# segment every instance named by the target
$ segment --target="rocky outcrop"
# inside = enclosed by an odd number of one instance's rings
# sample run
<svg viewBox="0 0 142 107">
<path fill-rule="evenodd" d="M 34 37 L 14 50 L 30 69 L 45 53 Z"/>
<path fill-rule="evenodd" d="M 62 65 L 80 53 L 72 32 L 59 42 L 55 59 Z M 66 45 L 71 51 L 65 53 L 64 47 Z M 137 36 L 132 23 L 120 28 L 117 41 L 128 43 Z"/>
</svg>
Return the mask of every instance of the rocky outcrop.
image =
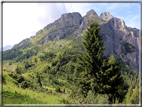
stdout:
<svg viewBox="0 0 142 107">
<path fill-rule="evenodd" d="M 105 36 L 104 37 L 105 45 L 107 47 L 105 51 L 104 52 L 105 55 L 109 55 L 113 54 L 116 58 L 120 58 L 132 68 L 138 71 L 139 69 L 139 63 L 138 65 L 139 59 L 139 30 L 134 28 L 129 28 L 126 26 L 124 21 L 118 18 L 111 18 L 108 22 L 108 23 L 101 25 L 102 30 L 101 35 Z"/>
<path fill-rule="evenodd" d="M 13 46 L 13 48 L 17 46 L 22 46 L 31 41 L 29 40 L 31 39 L 27 38 L 23 40 L 19 43 Z"/>
<path fill-rule="evenodd" d="M 104 20 L 108 20 L 115 17 L 112 16 L 112 15 L 107 12 L 102 13 L 100 14 L 100 18 Z"/>
<path fill-rule="evenodd" d="M 43 44 L 49 41 L 52 41 L 52 38 L 57 37 L 58 40 L 62 39 L 63 38 L 64 38 L 72 33 L 73 33 L 73 32 L 75 28 L 76 27 L 72 27 L 68 28 L 61 28 L 54 32 L 55 33 L 47 34 L 39 44 Z"/>
<path fill-rule="evenodd" d="M 83 32 L 88 26 L 89 22 L 90 21 L 92 17 L 99 19 L 99 18 L 96 12 L 92 9 L 91 10 L 87 12 L 85 16 L 84 15 L 83 20 L 80 26 L 79 25 L 79 30 L 77 32 L 78 34 Z"/>
<path fill-rule="evenodd" d="M 81 23 L 83 19 L 81 15 L 79 14 L 81 13 L 75 12 L 71 13 L 67 13 L 62 15 L 61 18 L 60 18 L 54 22 L 50 24 L 43 28 L 46 29 L 54 29 L 67 27 L 71 27 L 76 26 L 76 27 L 80 26 Z"/>
<path fill-rule="evenodd" d="M 43 32 L 42 28 L 41 30 L 40 30 L 36 33 L 36 37 L 37 36 Z"/>
</svg>

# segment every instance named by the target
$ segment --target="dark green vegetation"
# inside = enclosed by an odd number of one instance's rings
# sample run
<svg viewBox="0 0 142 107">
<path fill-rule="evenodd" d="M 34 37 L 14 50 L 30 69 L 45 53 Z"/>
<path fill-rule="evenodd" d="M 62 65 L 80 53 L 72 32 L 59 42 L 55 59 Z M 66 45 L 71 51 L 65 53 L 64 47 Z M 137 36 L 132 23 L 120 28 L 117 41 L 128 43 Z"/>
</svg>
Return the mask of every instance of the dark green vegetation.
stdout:
<svg viewBox="0 0 142 107">
<path fill-rule="evenodd" d="M 92 42 L 88 44 L 94 43 L 92 47 L 89 47 L 83 51 L 82 47 L 86 45 L 84 41 L 82 45 L 82 41 L 81 36 L 75 39 L 72 39 L 77 36 L 72 34 L 60 40 L 56 38 L 42 45 L 38 44 L 48 33 L 50 34 L 58 30 L 57 29 L 53 29 L 48 32 L 44 30 L 37 36 L 30 41 L 26 42 L 22 45 L 17 46 L 3 53 L 3 98 L 3 103 L 6 104 L 34 104 L 32 103 L 39 104 L 77 104 L 104 104 L 113 103 L 134 104 L 138 103 L 138 92 L 139 80 L 138 71 L 132 70 L 129 66 L 122 62 L 118 62 L 114 57 L 108 58 L 103 56 L 101 52 L 103 44 L 104 43 L 100 44 L 101 37 L 96 37 L 94 40 L 93 37 L 87 38 L 85 39 Z M 90 61 L 86 59 L 89 57 L 91 59 L 91 63 L 97 61 L 97 66 L 92 66 L 87 63 L 80 62 L 87 68 L 79 70 L 78 60 L 79 56 L 83 55 L 84 51 L 86 56 L 81 58 L 86 58 L 85 61 Z M 75 77 L 79 77 L 80 76 L 86 85 L 86 87 L 79 88 L 75 85 L 76 81 L 77 81 Z M 96 78 L 86 80 L 88 83 L 85 82 L 86 77 L 90 77 L 92 76 L 90 68 L 97 71 Z M 96 53 L 91 58 L 90 52 L 93 48 Z M 130 88 L 126 91 L 127 87 L 125 89 L 125 84 L 128 84 Z M 109 79 L 110 75 L 115 77 Z M 108 73 L 104 74 L 107 68 Z M 129 51 L 130 46 L 126 46 Z M 108 93 L 104 92 L 106 90 L 110 91 Z M 132 99 L 129 103 L 127 99 Z M 100 30 L 96 33 L 100 34 Z M 116 90 L 113 92 L 115 86 Z M 86 72 L 80 72 L 84 70 Z M 133 92 L 132 89 L 136 89 Z M 98 47 L 95 45 L 99 45 Z M 101 65 L 101 69 L 99 68 Z M 98 42 L 95 41 L 98 40 Z M 105 80 L 111 80 L 109 81 Z"/>
<path fill-rule="evenodd" d="M 128 43 L 126 43 L 124 44 L 126 52 L 129 53 L 134 52 L 135 51 L 135 47 L 132 45 Z"/>
<path fill-rule="evenodd" d="M 109 100 L 108 98 L 110 104 L 115 103 L 116 98 L 117 99 L 122 103 L 123 100 L 125 95 L 126 95 L 128 87 L 128 85 L 124 83 L 124 80 L 121 74 L 121 64 L 118 60 L 117 62 L 113 56 L 111 56 L 109 60 L 104 56 L 103 55 L 102 51 L 106 49 L 104 47 L 103 49 L 104 43 L 101 41 L 103 40 L 103 36 L 100 36 L 101 28 L 99 28 L 99 24 L 98 23 L 91 20 L 89 27 L 85 32 L 83 37 L 84 41 L 83 40 L 83 45 L 85 49 L 85 52 L 79 57 L 78 61 L 78 65 L 76 68 L 77 71 L 81 73 L 80 74 L 77 78 L 75 83 L 77 83 L 77 85 L 80 89 L 83 96 L 86 97 L 90 89 L 94 94 L 98 93 L 99 94 L 107 94 L 109 98 Z"/>
</svg>

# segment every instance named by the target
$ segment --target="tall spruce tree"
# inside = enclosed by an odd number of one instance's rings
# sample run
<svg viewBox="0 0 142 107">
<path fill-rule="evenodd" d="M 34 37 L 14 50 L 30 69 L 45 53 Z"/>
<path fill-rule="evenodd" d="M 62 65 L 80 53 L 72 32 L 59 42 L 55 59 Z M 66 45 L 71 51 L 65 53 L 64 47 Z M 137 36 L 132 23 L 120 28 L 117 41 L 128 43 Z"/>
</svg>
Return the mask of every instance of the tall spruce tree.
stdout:
<svg viewBox="0 0 142 107">
<path fill-rule="evenodd" d="M 99 81 L 100 83 L 99 75 L 98 75 L 102 65 L 102 61 L 107 59 L 103 56 L 102 51 L 106 48 L 102 47 L 104 46 L 103 38 L 104 37 L 100 36 L 101 30 L 101 28 L 99 28 L 99 25 L 96 20 L 94 23 L 93 19 L 94 20 L 93 18 L 89 23 L 89 26 L 85 32 L 83 37 L 84 41 L 82 42 L 83 44 L 84 49 L 85 47 L 85 51 L 79 58 L 78 56 L 78 60 L 76 70 L 77 72 L 81 72 L 81 73 L 77 78 L 76 84 L 80 87 L 83 96 L 86 97 L 89 90 L 92 90 L 93 85 L 94 87 L 96 92 L 99 92 L 101 88 L 100 89 Z M 94 81 L 96 82 L 93 82 Z"/>
<path fill-rule="evenodd" d="M 121 76 L 121 69 L 120 62 L 114 60 L 114 58 L 112 58 L 108 60 L 108 56 L 104 56 L 102 51 L 106 49 L 104 47 L 103 36 L 100 35 L 101 31 L 101 29 L 99 26 L 98 22 L 93 19 L 89 22 L 89 26 L 85 32 L 83 38 L 83 42 L 82 42 L 85 49 L 85 52 L 79 57 L 78 58 L 76 69 L 77 72 L 80 72 L 80 75 L 77 75 L 77 77 L 75 83 L 81 90 L 83 96 L 86 97 L 89 90 L 91 90 L 96 93 L 102 94 L 106 94 L 110 97 L 109 98 L 110 103 L 113 103 L 113 100 L 117 99 L 116 98 L 120 99 L 124 98 L 122 96 L 126 97 L 125 96 L 125 93 L 127 89 L 127 86 L 124 85 L 124 81 L 122 77 Z M 123 92 L 122 90 L 124 89 L 125 91 Z"/>
</svg>

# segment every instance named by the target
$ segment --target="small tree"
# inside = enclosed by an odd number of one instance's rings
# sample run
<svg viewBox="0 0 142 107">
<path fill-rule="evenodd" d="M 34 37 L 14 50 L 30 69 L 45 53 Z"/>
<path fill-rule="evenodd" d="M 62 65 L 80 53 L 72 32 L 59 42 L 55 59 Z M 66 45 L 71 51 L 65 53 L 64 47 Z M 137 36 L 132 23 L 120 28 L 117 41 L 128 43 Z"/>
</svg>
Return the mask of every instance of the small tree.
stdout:
<svg viewBox="0 0 142 107">
<path fill-rule="evenodd" d="M 101 76 L 100 76 L 102 79 L 103 87 L 102 85 L 103 89 L 102 94 L 106 93 L 109 97 L 110 104 L 111 103 L 115 103 L 116 99 L 118 99 L 120 103 L 121 102 L 124 100 L 124 99 L 127 92 L 129 86 L 125 83 L 123 77 L 121 75 L 121 62 L 117 61 L 116 60 L 112 55 L 109 59 L 107 64 L 104 63 L 102 67 L 101 74 Z"/>
<path fill-rule="evenodd" d="M 130 102 L 133 104 L 139 104 L 139 90 L 137 86 L 135 87 L 137 88 L 133 89 L 133 93 L 130 99 Z"/>
<path fill-rule="evenodd" d="M 63 90 L 63 93 L 65 93 L 65 87 Z"/>
<path fill-rule="evenodd" d="M 42 86 L 41 80 L 39 74 L 38 76 L 38 82 L 40 85 L 41 88 Z"/>
<path fill-rule="evenodd" d="M 57 92 L 61 92 L 60 87 L 56 87 L 55 91 Z"/>
<path fill-rule="evenodd" d="M 37 58 L 35 58 L 35 62 L 37 62 Z"/>
<path fill-rule="evenodd" d="M 22 68 L 19 66 L 17 66 L 15 70 L 16 73 L 18 74 L 22 74 Z"/>
<path fill-rule="evenodd" d="M 130 99 L 132 95 L 133 91 L 132 93 L 132 85 L 131 88 L 130 86 L 126 95 L 126 98 L 124 103 L 127 104 L 131 104 Z"/>
</svg>

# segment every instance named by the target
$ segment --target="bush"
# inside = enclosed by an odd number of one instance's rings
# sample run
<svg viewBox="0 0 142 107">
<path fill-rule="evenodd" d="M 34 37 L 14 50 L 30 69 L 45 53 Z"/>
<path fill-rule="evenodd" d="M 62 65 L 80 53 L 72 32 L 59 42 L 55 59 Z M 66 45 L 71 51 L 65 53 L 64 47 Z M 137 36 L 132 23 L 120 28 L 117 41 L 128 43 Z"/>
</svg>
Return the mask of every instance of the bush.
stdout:
<svg viewBox="0 0 142 107">
<path fill-rule="evenodd" d="M 21 84 L 21 88 L 25 88 L 24 89 L 29 87 L 29 83 L 27 81 L 23 81 Z"/>
<path fill-rule="evenodd" d="M 86 100 L 87 104 L 109 104 L 108 96 L 105 94 L 104 95 L 100 94 L 96 94 L 94 93 L 90 90 L 87 95 Z"/>
<path fill-rule="evenodd" d="M 6 83 L 6 80 L 4 76 L 2 74 L 2 83 Z"/>
<path fill-rule="evenodd" d="M 63 90 L 63 93 L 65 93 L 65 87 Z"/>
<path fill-rule="evenodd" d="M 52 90 L 50 88 L 49 93 L 52 93 Z"/>
<path fill-rule="evenodd" d="M 57 92 L 61 92 L 60 87 L 56 87 L 55 91 Z"/>
<path fill-rule="evenodd" d="M 97 102 L 95 98 L 95 97 L 94 93 L 90 90 L 87 95 L 86 100 L 87 104 L 96 104 Z"/>
<path fill-rule="evenodd" d="M 67 100 L 65 100 L 64 98 L 60 100 L 60 104 L 69 104 L 71 103 Z"/>
<path fill-rule="evenodd" d="M 21 75 L 20 74 L 17 78 L 18 83 L 20 83 L 24 81 L 25 80 L 23 76 Z"/>
</svg>

